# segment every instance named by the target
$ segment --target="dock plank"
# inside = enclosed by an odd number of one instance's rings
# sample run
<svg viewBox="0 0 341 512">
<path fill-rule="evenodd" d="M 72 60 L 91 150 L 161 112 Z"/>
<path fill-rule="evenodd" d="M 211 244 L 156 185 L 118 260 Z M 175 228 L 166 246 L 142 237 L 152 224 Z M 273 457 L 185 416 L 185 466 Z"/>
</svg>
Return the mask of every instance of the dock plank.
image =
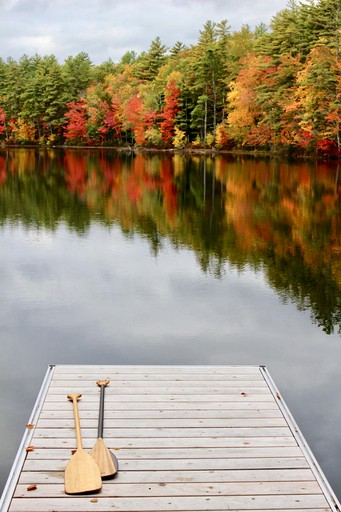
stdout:
<svg viewBox="0 0 341 512">
<path fill-rule="evenodd" d="M 146 512 L 175 511 L 179 512 L 188 511 L 206 511 L 210 510 L 219 511 L 234 510 L 239 512 L 243 510 L 259 510 L 263 511 L 272 510 L 300 510 L 309 509 L 309 512 L 315 508 L 318 512 L 330 510 L 328 503 L 323 495 L 315 495 L 253 496 L 236 496 L 190 497 L 186 496 L 138 498 L 130 497 L 125 498 L 99 497 L 99 495 L 92 497 L 43 498 L 34 500 L 30 498 L 14 498 L 11 507 L 11 512 L 45 512 L 49 511 L 58 512 L 86 512 L 90 511 L 105 512 L 112 510 L 123 512 Z"/>
<path fill-rule="evenodd" d="M 214 482 L 298 482 L 315 481 L 313 473 L 310 469 L 276 469 L 268 470 L 264 469 L 222 470 L 167 470 L 150 471 L 124 470 L 120 469 L 120 483 L 138 483 L 191 482 L 203 482 L 205 483 Z M 20 477 L 19 484 L 24 485 L 33 484 L 52 484 L 64 482 L 64 475 L 63 471 L 44 471 L 23 471 Z"/>
<path fill-rule="evenodd" d="M 226 512 L 268 511 L 285 512 L 336 512 L 339 506 L 322 473 L 311 457 L 284 408 L 281 397 L 262 368 L 257 366 L 83 365 L 58 365 L 51 368 L 51 375 L 35 421 L 27 436 L 24 446 L 30 445 L 17 474 L 6 511 L 13 512 L 71 512 L 75 511 L 118 512 Z M 119 462 L 119 473 L 113 480 L 104 481 L 101 493 L 68 497 L 64 491 L 64 470 L 76 446 L 72 405 L 66 395 L 75 391 L 83 394 L 78 404 L 84 450 L 90 450 L 96 442 L 99 399 L 99 389 L 95 381 L 108 378 L 111 382 L 106 389 L 104 431 L 105 443 L 115 454 Z"/>
<path fill-rule="evenodd" d="M 176 471 L 185 470 L 208 471 L 223 470 L 266 469 L 264 470 L 281 469 L 309 468 L 309 466 L 306 460 L 303 456 L 299 457 L 269 457 L 257 458 L 252 456 L 243 458 L 237 457 L 213 459 L 211 458 L 200 458 L 199 453 L 197 458 L 173 458 L 167 459 L 163 458 L 143 459 L 122 459 L 119 453 L 115 453 L 119 458 L 119 462 L 120 470 L 132 471 L 139 470 L 148 472 L 149 471 L 172 470 Z M 66 465 L 65 460 L 61 459 L 36 460 L 30 459 L 27 460 L 23 471 L 41 472 L 50 471 L 64 471 Z"/>
<path fill-rule="evenodd" d="M 306 481 L 302 482 L 212 482 L 187 482 L 175 483 L 164 482 L 152 483 L 154 482 L 123 483 L 115 482 L 115 498 L 128 496 L 133 497 L 144 497 L 205 496 L 226 496 L 293 495 L 307 495 L 320 494 L 320 488 L 316 481 Z M 65 497 L 63 482 L 62 484 L 46 484 L 40 485 L 34 490 L 35 498 L 46 498 Z M 26 485 L 18 484 L 14 497 L 26 498 L 32 495 L 32 491 L 28 490 Z M 101 497 L 111 497 L 113 492 L 112 484 L 104 482 L 101 492 Z"/>
</svg>

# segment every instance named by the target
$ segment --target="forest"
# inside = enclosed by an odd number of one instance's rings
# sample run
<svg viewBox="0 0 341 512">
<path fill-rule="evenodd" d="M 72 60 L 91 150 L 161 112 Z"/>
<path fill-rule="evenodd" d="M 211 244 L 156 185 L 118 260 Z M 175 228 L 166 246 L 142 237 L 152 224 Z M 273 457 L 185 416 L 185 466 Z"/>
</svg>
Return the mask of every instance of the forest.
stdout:
<svg viewBox="0 0 341 512">
<path fill-rule="evenodd" d="M 169 49 L 157 36 L 150 44 L 149 49 L 138 54 L 134 50 L 128 51 L 116 64 L 111 59 L 95 66 L 86 52 L 69 57 L 61 65 L 54 55 L 24 55 L 17 61 L 11 58 L 0 59 L 0 145 L 76 146 L 141 147 L 164 149 L 255 150 L 277 152 L 289 155 L 301 154 L 338 158 L 341 153 L 341 72 L 340 49 L 341 25 L 341 0 L 307 0 L 300 2 L 289 0 L 287 7 L 276 14 L 268 27 L 262 23 L 254 28 L 245 25 L 233 32 L 227 20 L 217 22 L 207 21 L 199 32 L 197 43 L 189 47 L 178 41 Z"/>
</svg>

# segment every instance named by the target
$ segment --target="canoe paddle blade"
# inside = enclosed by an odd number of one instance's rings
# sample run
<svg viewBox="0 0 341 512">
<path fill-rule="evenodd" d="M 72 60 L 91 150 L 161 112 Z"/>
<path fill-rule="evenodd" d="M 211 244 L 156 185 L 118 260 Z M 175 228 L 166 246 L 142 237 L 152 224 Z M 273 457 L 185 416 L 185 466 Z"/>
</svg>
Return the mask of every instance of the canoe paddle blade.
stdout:
<svg viewBox="0 0 341 512">
<path fill-rule="evenodd" d="M 65 494 L 76 494 L 95 493 L 101 490 L 102 484 L 100 472 L 98 467 L 92 457 L 83 450 L 78 449 L 69 461 L 65 470 Z"/>
<path fill-rule="evenodd" d="M 114 454 L 106 447 L 102 438 L 98 438 L 96 444 L 89 453 L 99 467 L 102 478 L 109 478 L 114 477 L 118 470 L 118 465 L 117 460 Z"/>
</svg>

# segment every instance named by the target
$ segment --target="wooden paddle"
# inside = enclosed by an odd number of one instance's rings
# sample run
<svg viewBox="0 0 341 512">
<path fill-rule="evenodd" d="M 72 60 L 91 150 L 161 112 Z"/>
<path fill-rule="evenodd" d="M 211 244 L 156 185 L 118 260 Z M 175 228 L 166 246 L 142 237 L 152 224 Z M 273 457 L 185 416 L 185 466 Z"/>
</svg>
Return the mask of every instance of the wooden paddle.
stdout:
<svg viewBox="0 0 341 512">
<path fill-rule="evenodd" d="M 96 383 L 100 388 L 100 404 L 99 408 L 98 431 L 98 437 L 97 441 L 95 445 L 90 452 L 90 454 L 93 458 L 99 467 L 102 479 L 114 477 L 118 470 L 118 462 L 116 457 L 105 445 L 103 439 L 104 417 L 104 399 L 105 387 L 109 384 L 110 380 L 106 379 L 97 381 Z"/>
<path fill-rule="evenodd" d="M 73 403 L 73 407 L 76 431 L 77 449 L 69 461 L 65 470 L 64 480 L 65 484 L 65 492 L 68 494 L 94 493 L 100 490 L 102 486 L 100 471 L 93 458 L 82 449 L 82 443 L 78 408 L 78 400 L 82 395 L 78 393 L 72 393 L 67 396 Z"/>
</svg>

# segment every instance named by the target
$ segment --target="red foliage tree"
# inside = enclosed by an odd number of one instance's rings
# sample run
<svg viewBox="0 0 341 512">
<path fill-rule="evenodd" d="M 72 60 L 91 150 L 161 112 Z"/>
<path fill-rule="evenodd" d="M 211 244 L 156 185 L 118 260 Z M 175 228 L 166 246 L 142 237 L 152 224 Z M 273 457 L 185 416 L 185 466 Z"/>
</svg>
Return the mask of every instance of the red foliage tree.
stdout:
<svg viewBox="0 0 341 512">
<path fill-rule="evenodd" d="M 137 144 L 143 144 L 145 141 L 145 133 L 144 135 L 145 128 L 143 107 L 143 103 L 141 98 L 135 96 L 129 100 L 126 106 L 126 117 L 131 126 Z"/>
<path fill-rule="evenodd" d="M 155 123 L 156 115 L 155 111 L 147 109 L 142 99 L 136 95 L 130 99 L 126 105 L 125 110 L 125 117 L 134 134 L 136 144 L 142 144 L 146 143 L 146 133 L 149 128 Z"/>
<path fill-rule="evenodd" d="M 179 109 L 178 106 L 178 99 L 180 94 L 180 90 L 177 86 L 175 80 L 173 80 L 169 83 L 168 83 L 165 89 L 165 103 L 163 111 L 163 120 L 160 124 L 161 132 L 162 139 L 167 143 L 169 143 L 174 135 L 174 120 L 177 113 Z"/>
<path fill-rule="evenodd" d="M 81 101 L 73 101 L 68 104 L 68 110 L 65 115 L 67 122 L 64 128 L 64 136 L 67 141 L 81 141 L 85 139 L 87 134 L 86 129 L 87 116 L 86 115 L 86 106 L 84 101 L 80 100 Z"/>
<path fill-rule="evenodd" d="M 113 99 L 110 105 L 105 104 L 105 117 L 102 124 L 98 130 L 102 136 L 110 135 L 114 138 L 119 138 L 121 134 L 122 130 L 122 125 L 121 120 L 119 114 L 119 104 L 117 100 Z"/>
<path fill-rule="evenodd" d="M 6 132 L 5 119 L 6 121 L 6 115 L 3 109 L 0 106 L 0 136 Z"/>
</svg>

